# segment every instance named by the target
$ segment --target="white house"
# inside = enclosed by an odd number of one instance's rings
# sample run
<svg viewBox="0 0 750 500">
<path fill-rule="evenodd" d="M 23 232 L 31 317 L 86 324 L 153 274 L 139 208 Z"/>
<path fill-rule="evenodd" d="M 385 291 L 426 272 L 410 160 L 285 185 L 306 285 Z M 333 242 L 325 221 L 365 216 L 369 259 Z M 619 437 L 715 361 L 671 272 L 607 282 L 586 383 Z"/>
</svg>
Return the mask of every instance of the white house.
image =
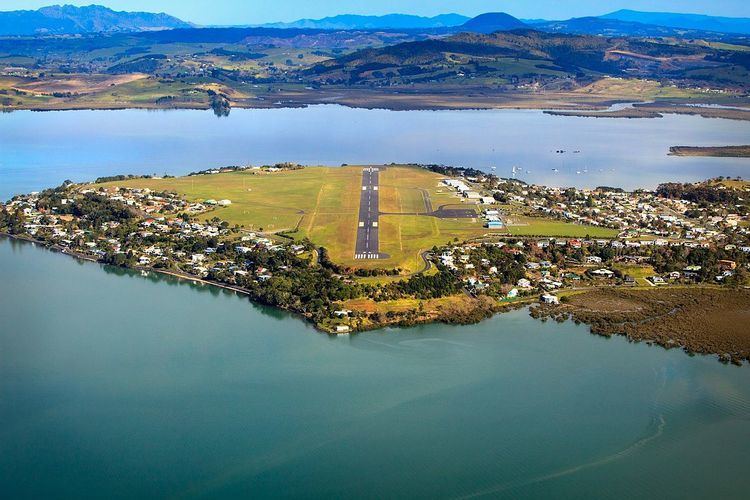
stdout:
<svg viewBox="0 0 750 500">
<path fill-rule="evenodd" d="M 541 302 L 547 304 L 559 304 L 559 299 L 557 296 L 549 294 L 543 294 L 541 297 Z"/>
</svg>

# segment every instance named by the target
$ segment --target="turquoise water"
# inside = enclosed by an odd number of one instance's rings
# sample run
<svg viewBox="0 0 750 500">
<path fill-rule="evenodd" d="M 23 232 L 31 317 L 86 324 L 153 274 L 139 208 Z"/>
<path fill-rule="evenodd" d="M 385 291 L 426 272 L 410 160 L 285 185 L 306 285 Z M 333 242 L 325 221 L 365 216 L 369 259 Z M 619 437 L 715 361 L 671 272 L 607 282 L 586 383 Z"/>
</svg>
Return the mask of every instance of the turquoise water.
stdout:
<svg viewBox="0 0 750 500">
<path fill-rule="evenodd" d="M 432 326 L 386 330 L 337 339 L 321 335 L 294 316 L 251 304 L 246 298 L 217 289 L 85 263 L 31 245 L 0 239 L 0 490 L 5 498 L 229 497 L 382 498 L 747 498 L 750 461 L 750 368 L 720 365 L 712 357 L 690 357 L 682 352 L 592 336 L 584 326 L 537 322 L 520 310 L 471 326 Z"/>
<path fill-rule="evenodd" d="M 550 116 L 534 110 L 440 111 L 397 111 L 354 109 L 326 104 L 303 109 L 233 110 L 228 118 L 217 119 L 210 111 L 119 111 L 17 112 L 0 114 L 0 201 L 19 194 L 58 185 L 66 179 L 85 181 L 106 175 L 134 173 L 179 174 L 225 165 L 274 163 L 285 161 L 326 165 L 399 162 L 442 163 L 487 169 L 494 166 L 497 174 L 509 178 L 515 165 L 518 178 L 545 185 L 591 187 L 602 185 L 651 188 L 664 181 L 695 181 L 717 176 L 747 175 L 749 159 L 713 158 L 684 158 L 667 156 L 671 145 L 713 146 L 746 144 L 750 135 L 750 122 L 671 115 L 661 119 L 629 120 Z M 554 153 L 562 148 L 566 154 Z"/>
</svg>

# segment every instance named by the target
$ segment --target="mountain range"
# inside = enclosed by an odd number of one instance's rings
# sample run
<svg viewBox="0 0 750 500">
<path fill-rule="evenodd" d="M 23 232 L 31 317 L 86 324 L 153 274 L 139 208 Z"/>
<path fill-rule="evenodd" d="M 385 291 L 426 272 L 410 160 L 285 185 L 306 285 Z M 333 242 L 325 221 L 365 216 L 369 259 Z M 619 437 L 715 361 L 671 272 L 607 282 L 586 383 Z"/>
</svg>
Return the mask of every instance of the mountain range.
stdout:
<svg viewBox="0 0 750 500">
<path fill-rule="evenodd" d="M 77 7 L 69 5 L 44 7 L 35 11 L 25 10 L 0 12 L 0 36 L 68 35 L 93 33 L 133 32 L 182 28 L 191 28 L 190 24 L 169 15 L 161 13 L 157 14 L 142 12 L 118 12 L 105 7 L 94 5 L 86 7 Z"/>
<path fill-rule="evenodd" d="M 255 27 L 277 29 L 296 29 L 330 31 L 417 31 L 437 35 L 464 32 L 484 33 L 529 28 L 550 32 L 612 36 L 673 36 L 703 38 L 722 38 L 719 33 L 735 36 L 750 35 L 750 18 L 733 18 L 691 14 L 644 12 L 629 10 L 620 10 L 598 17 L 586 17 L 555 21 L 537 19 L 522 21 L 506 13 L 486 13 L 472 18 L 453 13 L 430 17 L 402 14 L 391 14 L 380 16 L 352 15 L 347 14 L 319 19 L 302 19 L 288 23 L 269 23 Z M 66 5 L 45 7 L 35 11 L 27 10 L 0 12 L 0 36 L 69 35 L 96 33 L 135 32 L 165 30 L 197 27 L 170 15 L 141 12 L 119 12 L 100 6 L 77 7 Z"/>
<path fill-rule="evenodd" d="M 386 29 L 390 30 L 439 29 L 450 32 L 466 32 L 487 33 L 532 27 L 546 31 L 617 36 L 679 36 L 685 34 L 721 33 L 750 35 L 750 18 L 733 18 L 692 14 L 645 12 L 630 10 L 620 10 L 606 15 L 596 17 L 592 16 L 565 20 L 550 20 L 538 19 L 522 21 L 506 13 L 486 13 L 470 18 L 457 14 L 447 14 L 429 18 L 411 15 L 395 14 L 376 16 L 342 15 L 320 19 L 304 19 L 289 23 L 270 23 L 262 26 L 274 28 L 297 28 L 331 30 L 365 30 Z"/>
<path fill-rule="evenodd" d="M 441 28 L 460 26 L 471 19 L 462 15 L 452 13 L 429 17 L 401 14 L 392 14 L 380 16 L 348 15 L 340 15 L 318 19 L 303 19 L 288 23 L 270 23 L 262 25 L 263 27 L 289 29 L 289 28 L 306 29 L 339 30 L 397 29 L 418 29 Z"/>
<path fill-rule="evenodd" d="M 600 17 L 604 19 L 613 19 L 644 24 L 684 29 L 717 32 L 723 33 L 750 34 L 750 18 L 736 18 L 691 14 L 651 12 L 644 12 L 629 10 L 620 10 Z"/>
</svg>

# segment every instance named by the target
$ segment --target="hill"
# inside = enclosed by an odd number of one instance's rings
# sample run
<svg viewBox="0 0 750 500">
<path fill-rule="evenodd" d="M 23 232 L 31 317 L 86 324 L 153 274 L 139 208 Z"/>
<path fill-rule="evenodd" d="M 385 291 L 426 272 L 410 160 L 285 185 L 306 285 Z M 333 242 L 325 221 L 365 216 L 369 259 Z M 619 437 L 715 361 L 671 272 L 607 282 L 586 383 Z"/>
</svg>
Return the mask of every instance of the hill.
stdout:
<svg viewBox="0 0 750 500">
<path fill-rule="evenodd" d="M 303 19 L 288 23 L 274 23 L 264 24 L 262 27 L 290 29 L 288 28 L 307 29 L 340 30 L 400 29 L 420 29 L 441 28 L 458 26 L 466 22 L 470 18 L 457 14 L 444 14 L 432 17 L 426 17 L 402 14 L 391 14 L 380 16 L 351 15 L 347 14 L 317 19 Z"/>
<path fill-rule="evenodd" d="M 614 19 L 598 17 L 583 17 L 560 21 L 538 21 L 533 23 L 533 28 L 544 31 L 560 33 L 580 34 L 623 37 L 631 36 L 640 37 L 677 37 L 711 39 L 722 39 L 727 38 L 726 34 L 679 28 Z"/>
<path fill-rule="evenodd" d="M 722 74 L 723 84 L 742 86 L 747 85 L 747 59 L 743 54 L 717 50 L 707 46 L 650 41 L 629 38 L 549 33 L 526 29 L 488 34 L 464 33 L 450 37 L 405 43 L 377 49 L 367 49 L 317 64 L 306 71 L 308 77 L 321 83 L 391 85 L 431 82 L 460 83 L 471 81 L 477 84 L 502 85 L 544 85 L 554 82 L 568 86 L 584 83 L 606 76 L 623 76 L 660 79 L 709 79 Z"/>
<path fill-rule="evenodd" d="M 646 12 L 630 10 L 620 10 L 600 17 L 604 19 L 613 19 L 623 21 L 677 28 L 725 33 L 750 34 L 750 18 L 738 18 L 711 16 L 695 14 L 690 14 L 655 12 Z"/>
<path fill-rule="evenodd" d="M 142 12 L 118 12 L 105 7 L 94 5 L 86 7 L 77 7 L 69 5 L 45 7 L 35 11 L 27 10 L 0 12 L 0 36 L 68 35 L 95 33 L 134 32 L 180 28 L 189 28 L 190 24 L 163 13 L 158 14 Z"/>
<path fill-rule="evenodd" d="M 508 31 L 516 29 L 522 29 L 528 26 L 524 23 L 511 15 L 504 13 L 486 13 L 475 17 L 463 24 L 460 28 L 461 31 L 465 31 L 479 33 L 492 33 L 498 31 Z"/>
</svg>

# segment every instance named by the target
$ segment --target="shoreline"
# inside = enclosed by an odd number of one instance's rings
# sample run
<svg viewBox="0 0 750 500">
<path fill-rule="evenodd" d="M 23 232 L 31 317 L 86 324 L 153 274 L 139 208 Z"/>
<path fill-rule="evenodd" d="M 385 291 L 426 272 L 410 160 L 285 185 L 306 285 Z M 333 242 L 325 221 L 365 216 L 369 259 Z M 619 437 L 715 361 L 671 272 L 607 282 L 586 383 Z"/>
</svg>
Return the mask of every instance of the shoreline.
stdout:
<svg viewBox="0 0 750 500">
<path fill-rule="evenodd" d="M 399 111 L 439 111 L 536 110 L 552 116 L 563 116 L 601 118 L 660 118 L 667 114 L 677 114 L 745 121 L 750 121 L 750 106 L 723 106 L 709 99 L 697 102 L 651 101 L 636 102 L 624 109 L 609 110 L 612 105 L 631 101 L 619 96 L 604 96 L 592 99 L 584 95 L 559 95 L 499 94 L 483 93 L 475 95 L 462 95 L 436 92 L 414 93 L 382 93 L 357 90 L 339 90 L 322 93 L 288 92 L 259 99 L 244 99 L 231 102 L 231 109 L 297 109 L 320 105 L 335 105 L 356 109 Z M 211 105 L 201 103 L 186 103 L 182 105 L 163 106 L 153 103 L 128 103 L 98 106 L 90 103 L 69 101 L 57 105 L 2 107 L 0 113 L 12 113 L 16 111 L 46 112 L 63 111 L 120 111 L 131 110 L 164 111 L 179 110 L 212 111 Z"/>
<path fill-rule="evenodd" d="M 164 276 L 168 276 L 181 280 L 207 285 L 245 295 L 255 304 L 280 310 L 294 315 L 312 325 L 315 330 L 328 335 L 337 336 L 343 334 L 322 328 L 317 324 L 311 321 L 305 314 L 286 308 L 268 304 L 258 301 L 249 290 L 239 287 L 201 278 L 186 272 L 142 266 L 122 266 L 118 268 L 138 272 L 153 272 Z M 454 324 L 474 324 L 479 321 L 447 321 L 448 318 L 435 317 L 407 321 L 402 319 L 364 327 L 344 333 L 344 335 L 374 331 L 390 327 L 405 327 L 437 323 Z M 41 246 L 45 249 L 84 261 L 101 265 L 111 265 L 85 254 L 70 251 L 65 248 L 26 236 L 0 232 L 0 237 Z M 501 303 L 489 311 L 481 310 L 490 313 L 482 316 L 479 320 L 487 319 L 497 314 L 532 304 L 536 301 L 531 298 L 525 298 L 513 302 Z M 477 307 L 468 313 L 479 311 Z"/>
<path fill-rule="evenodd" d="M 599 294 L 622 294 L 685 293 L 694 301 L 704 295 L 715 293 L 732 293 L 711 286 L 679 287 L 652 290 L 639 288 L 624 290 L 596 287 L 573 290 L 573 294 L 565 294 L 562 306 L 550 307 L 540 303 L 536 297 L 524 297 L 511 302 L 499 303 L 488 309 L 474 309 L 480 312 L 479 316 L 468 316 L 471 321 L 462 321 L 461 317 L 446 318 L 432 317 L 407 321 L 403 320 L 373 325 L 343 333 L 322 329 L 303 314 L 289 309 L 256 301 L 249 291 L 242 288 L 205 279 L 180 271 L 168 270 L 142 266 L 120 267 L 134 272 L 150 272 L 198 284 L 211 286 L 247 296 L 255 304 L 273 308 L 289 313 L 310 324 L 318 332 L 335 337 L 380 330 L 386 328 L 398 328 L 438 323 L 462 325 L 475 324 L 498 315 L 526 307 L 531 317 L 544 322 L 551 319 L 557 322 L 571 321 L 585 324 L 589 330 L 589 334 L 607 337 L 615 335 L 624 337 L 630 342 L 657 345 L 667 350 L 677 348 L 692 356 L 697 354 L 716 356 L 721 363 L 743 366 L 746 362 L 750 363 L 750 353 L 747 349 L 731 351 L 715 347 L 715 339 L 704 344 L 697 343 L 693 335 L 684 333 L 680 342 L 676 342 L 673 335 L 655 334 L 638 330 L 638 326 L 663 319 L 670 320 L 677 315 L 680 320 L 687 310 L 678 305 L 666 312 L 659 309 L 654 316 L 639 316 L 637 321 L 622 318 L 623 310 L 611 311 L 609 316 L 603 311 L 592 311 L 575 303 L 575 299 L 591 295 L 595 297 Z M 107 265 L 96 258 L 25 236 L 0 232 L 0 237 L 41 246 L 48 250 L 88 262 Z M 657 301 L 662 308 L 664 303 Z M 572 304 L 568 297 L 574 298 Z"/>
</svg>

